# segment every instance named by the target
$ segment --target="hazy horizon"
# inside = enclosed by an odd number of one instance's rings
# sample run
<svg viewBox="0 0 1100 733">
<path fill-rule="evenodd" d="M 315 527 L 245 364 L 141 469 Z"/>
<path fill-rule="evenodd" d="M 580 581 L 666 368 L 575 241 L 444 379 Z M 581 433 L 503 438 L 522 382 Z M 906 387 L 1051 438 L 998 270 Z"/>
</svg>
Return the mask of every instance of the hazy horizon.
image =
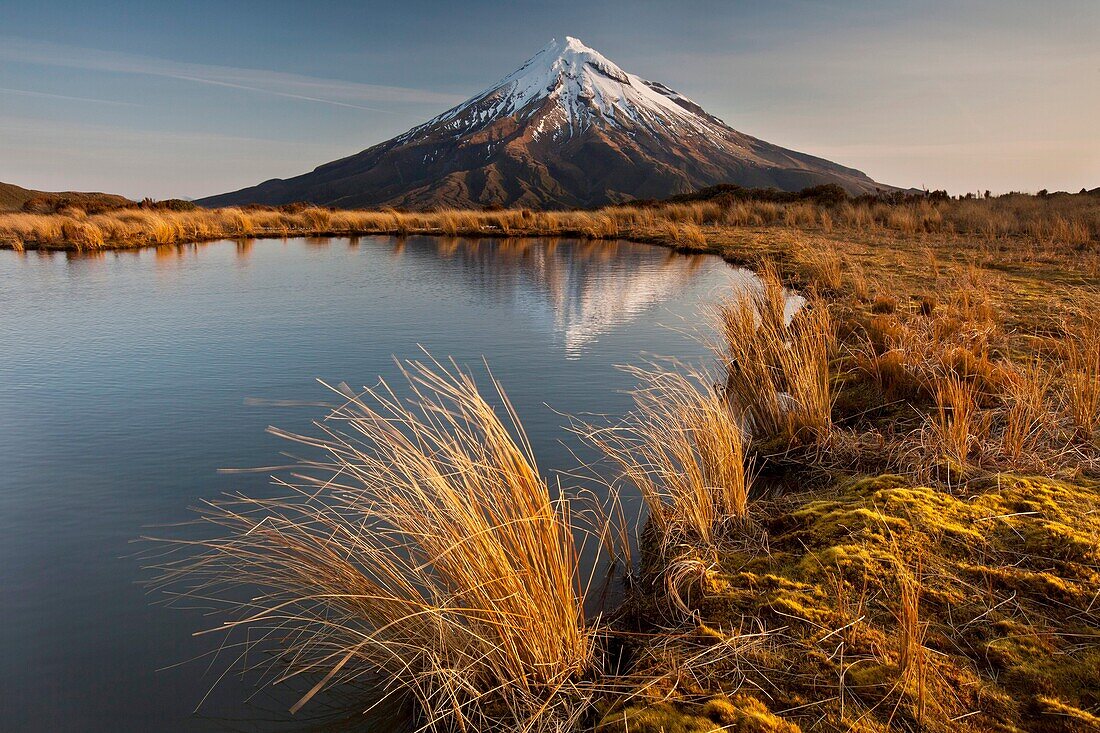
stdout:
<svg viewBox="0 0 1100 733">
<path fill-rule="evenodd" d="M 1060 1 L 1037 7 L 1021 2 L 848 4 L 842 9 L 814 3 L 682 3 L 675 9 L 652 3 L 592 3 L 550 8 L 533 3 L 444 5 L 416 1 L 367 7 L 344 2 L 216 4 L 203 0 L 184 7 L 49 2 L 0 9 L 0 181 L 46 190 L 102 190 L 137 197 L 200 197 L 306 171 L 390 138 L 460 102 L 512 71 L 553 37 L 576 36 L 627 70 L 673 87 L 744 133 L 862 170 L 881 183 L 952 191 L 1071 190 L 1100 186 L 1100 45 L 1100 4 Z"/>
</svg>

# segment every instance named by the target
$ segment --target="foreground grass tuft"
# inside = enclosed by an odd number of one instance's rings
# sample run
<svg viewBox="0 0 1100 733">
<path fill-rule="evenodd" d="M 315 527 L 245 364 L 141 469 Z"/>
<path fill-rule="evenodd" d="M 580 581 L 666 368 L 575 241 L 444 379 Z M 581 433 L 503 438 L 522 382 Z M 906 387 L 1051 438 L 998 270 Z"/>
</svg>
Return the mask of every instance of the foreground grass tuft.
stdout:
<svg viewBox="0 0 1100 733">
<path fill-rule="evenodd" d="M 642 385 L 633 393 L 635 409 L 622 423 L 609 427 L 583 429 L 584 436 L 620 469 L 622 478 L 641 493 L 653 523 L 666 547 L 699 546 L 711 548 L 720 546 L 724 537 L 746 521 L 749 511 L 750 479 L 745 457 L 745 440 L 739 416 L 716 389 L 707 374 L 685 374 L 674 371 L 633 370 Z"/>
<path fill-rule="evenodd" d="M 834 324 L 825 304 L 816 300 L 799 309 L 788 319 L 785 313 L 786 299 L 778 280 L 764 276 L 762 290 L 743 292 L 721 309 L 721 324 L 725 340 L 726 396 L 733 408 L 745 417 L 749 433 L 758 441 L 781 441 L 786 446 L 810 442 L 827 434 L 831 425 L 832 399 L 830 361 L 836 346 Z"/>
<path fill-rule="evenodd" d="M 186 556 L 160 565 L 159 586 L 218 606 L 227 620 L 215 630 L 243 632 L 243 664 L 262 665 L 274 681 L 303 676 L 317 681 L 292 709 L 298 710 L 323 688 L 344 684 L 377 685 L 392 696 L 416 703 L 418 725 L 424 730 L 561 730 L 580 714 L 575 685 L 593 666 L 593 639 L 583 615 L 578 563 L 567 503 L 552 500 L 503 392 L 495 385 L 507 418 L 502 421 L 468 376 L 452 367 L 409 363 L 405 371 L 414 399 L 403 403 L 384 385 L 359 395 L 342 389 L 343 403 L 318 425 L 319 436 L 282 435 L 323 453 L 323 459 L 303 461 L 274 498 L 253 499 L 240 496 L 205 506 L 202 521 L 220 531 L 214 539 L 168 542 Z"/>
</svg>

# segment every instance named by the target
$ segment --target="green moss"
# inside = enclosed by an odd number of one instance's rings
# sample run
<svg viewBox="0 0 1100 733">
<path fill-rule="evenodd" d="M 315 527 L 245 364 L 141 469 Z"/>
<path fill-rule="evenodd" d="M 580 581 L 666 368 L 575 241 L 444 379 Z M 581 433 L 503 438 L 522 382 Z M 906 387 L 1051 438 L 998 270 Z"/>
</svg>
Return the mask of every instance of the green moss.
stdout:
<svg viewBox="0 0 1100 733">
<path fill-rule="evenodd" d="M 729 730 L 744 733 L 799 733 L 800 727 L 773 714 L 763 702 L 753 696 L 739 695 L 731 699 L 720 697 L 711 699 L 702 707 L 702 714 L 709 719 L 723 726 L 723 730 Z"/>
<path fill-rule="evenodd" d="M 750 557 L 736 552 L 723 557 L 709 596 L 699 604 L 704 628 L 766 632 L 761 643 L 749 645 L 724 667 L 721 660 L 703 673 L 693 672 L 693 689 L 718 691 L 734 679 L 746 678 L 750 687 L 767 690 L 771 709 L 811 711 L 803 721 L 820 730 L 1042 731 L 1087 729 L 1100 703 L 1100 642 L 1096 593 L 1100 583 L 1100 489 L 1095 482 L 999 475 L 972 482 L 965 497 L 915 483 L 906 477 L 887 475 L 840 483 L 826 491 L 797 495 L 756 506 L 757 518 L 768 531 L 769 552 Z M 903 582 L 916 584 L 918 595 L 917 633 L 925 650 L 916 667 L 903 665 L 900 592 Z M 674 708 L 690 725 L 705 726 L 727 705 L 717 697 L 707 712 Z M 745 719 L 751 703 L 740 703 L 738 715 Z M 845 708 L 838 706 L 843 683 Z"/>
<path fill-rule="evenodd" d="M 800 727 L 773 714 L 763 702 L 752 696 L 738 695 L 732 698 L 720 696 L 711 699 L 700 706 L 688 706 L 665 703 L 649 705 L 635 705 L 606 714 L 596 728 L 597 733 L 710 733 L 720 731 L 731 731 L 735 733 L 800 733 Z"/>
<path fill-rule="evenodd" d="M 1079 733 L 1094 732 L 1100 729 L 1100 718 L 1086 711 L 1055 698 L 1040 696 L 1033 702 L 1033 711 L 1037 719 L 1037 729 L 1044 731 L 1058 731 L 1068 733 Z"/>
<path fill-rule="evenodd" d="M 1100 706 L 1100 644 L 1094 629 L 1080 627 L 1074 634 L 1078 643 L 1067 645 L 1049 630 L 1014 621 L 1006 620 L 996 623 L 997 634 L 988 640 L 985 646 L 987 657 L 999 667 L 1006 683 L 1019 689 L 1027 690 L 1037 697 L 1054 696 L 1094 709 Z"/>
<path fill-rule="evenodd" d="M 668 703 L 650 706 L 632 706 L 607 714 L 596 727 L 597 733 L 710 733 L 721 730 L 720 726 L 713 721 L 700 715 L 687 714 L 677 706 Z"/>
</svg>

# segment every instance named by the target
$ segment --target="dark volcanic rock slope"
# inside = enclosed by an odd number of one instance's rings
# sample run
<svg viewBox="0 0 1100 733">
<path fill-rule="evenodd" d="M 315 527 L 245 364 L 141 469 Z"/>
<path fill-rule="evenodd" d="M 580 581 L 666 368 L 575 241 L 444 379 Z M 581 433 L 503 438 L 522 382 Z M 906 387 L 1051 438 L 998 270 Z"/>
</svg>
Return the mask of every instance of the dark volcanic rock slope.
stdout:
<svg viewBox="0 0 1100 733">
<path fill-rule="evenodd" d="M 389 206 L 421 209 L 442 206 L 464 207 L 496 204 L 550 208 L 587 207 L 639 198 L 660 198 L 719 183 L 795 190 L 822 183 L 837 183 L 852 193 L 872 192 L 881 187 L 860 171 L 774 145 L 736 131 L 692 101 L 663 86 L 628 73 L 576 39 L 567 38 L 563 44 L 555 40 L 495 86 L 405 134 L 295 178 L 270 180 L 257 186 L 203 199 L 201 205 L 280 204 L 302 201 L 347 208 Z"/>
</svg>

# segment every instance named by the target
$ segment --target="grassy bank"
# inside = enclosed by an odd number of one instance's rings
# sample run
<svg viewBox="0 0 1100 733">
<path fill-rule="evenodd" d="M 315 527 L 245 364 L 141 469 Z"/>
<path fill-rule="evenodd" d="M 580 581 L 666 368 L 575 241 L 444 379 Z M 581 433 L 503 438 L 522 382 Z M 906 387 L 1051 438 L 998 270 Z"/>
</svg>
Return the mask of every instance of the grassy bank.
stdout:
<svg viewBox="0 0 1100 733">
<path fill-rule="evenodd" d="M 158 553 L 156 582 L 178 605 L 204 604 L 221 613 L 224 621 L 208 631 L 227 635 L 223 646 L 241 650 L 240 666 L 269 683 L 309 680 L 290 712 L 295 713 L 323 689 L 345 685 L 366 691 L 357 702 L 364 711 L 380 702 L 409 709 L 425 728 L 441 730 L 559 730 L 571 728 L 585 712 L 586 684 L 595 666 L 595 625 L 585 623 L 579 565 L 568 500 L 553 500 L 514 416 L 501 417 L 480 394 L 472 379 L 452 364 L 407 362 L 404 366 L 412 401 L 399 400 L 386 384 L 358 394 L 343 386 L 334 389 L 341 404 L 326 417 L 320 436 L 277 434 L 318 451 L 319 458 L 303 461 L 271 498 L 236 496 L 204 506 L 201 521 L 216 532 L 206 540 L 167 541 L 168 552 Z"/>
<path fill-rule="evenodd" d="M 624 439 L 609 442 L 605 429 L 592 433 L 632 486 L 640 486 L 654 516 L 645 536 L 641 569 L 631 601 L 635 633 L 650 634 L 633 649 L 638 677 L 662 680 L 644 700 L 609 705 L 599 731 L 992 731 L 1088 731 L 1100 724 L 1100 603 L 1100 523 L 1100 319 L 1083 304 L 1095 301 L 1095 285 L 1074 290 L 1078 308 L 1065 307 L 1055 294 L 1024 296 L 999 269 L 951 260 L 910 279 L 902 269 L 889 283 L 865 276 L 865 262 L 800 257 L 798 248 L 781 258 L 810 300 L 789 325 L 782 322 L 780 268 L 763 265 L 764 291 L 723 304 L 719 319 L 727 338 L 717 360 L 725 368 L 711 380 L 745 432 L 739 441 L 722 440 L 722 456 L 712 448 L 723 421 L 686 420 L 671 441 L 643 401 L 640 420 L 616 427 Z M 700 414 L 680 386 L 671 395 L 645 390 L 680 416 Z M 653 449 L 682 444 L 671 471 Z M 744 472 L 728 469 L 742 454 Z M 704 477 L 685 492 L 683 480 Z"/>
<path fill-rule="evenodd" d="M 307 206 L 200 209 L 182 202 L 123 207 L 90 213 L 73 204 L 48 213 L 16 212 L 0 213 L 0 246 L 18 249 L 90 249 L 153 246 L 224 238 L 314 235 L 398 234 L 433 234 L 475 236 L 582 236 L 596 239 L 622 237 L 671 242 L 692 247 L 706 246 L 715 230 L 766 228 L 868 234 L 891 233 L 906 237 L 964 238 L 998 244 L 1013 242 L 1025 247 L 1035 256 L 1072 252 L 1095 253 L 1095 243 L 1100 237 L 1100 194 L 1036 196 L 1010 195 L 987 199 L 904 198 L 891 201 L 840 198 L 776 200 L 737 197 L 726 192 L 699 199 L 612 207 L 591 211 L 535 212 L 528 210 L 419 212 L 338 210 Z"/>
<path fill-rule="evenodd" d="M 182 544 L 182 564 L 162 565 L 164 581 L 225 605 L 232 628 L 248 629 L 273 652 L 272 680 L 299 674 L 311 682 L 303 701 L 334 683 L 380 684 L 412 707 L 415 724 L 434 730 L 589 730 L 638 733 L 734 731 L 1092 731 L 1100 724 L 1100 323 L 1092 305 L 1100 292 L 1094 198 L 1028 197 L 995 232 L 960 224 L 968 207 L 1010 206 L 1011 200 L 928 202 L 699 201 L 554 214 L 522 212 L 346 213 L 397 228 L 443 234 L 557 234 L 633 238 L 713 253 L 757 269 L 764 287 L 717 304 L 712 317 L 719 337 L 712 366 L 702 373 L 639 369 L 634 411 L 619 422 L 576 427 L 615 466 L 615 490 L 640 492 L 650 512 L 622 608 L 606 619 L 585 618 L 580 571 L 564 530 L 581 512 L 550 500 L 516 423 L 497 421 L 470 382 L 445 370 L 411 370 L 420 412 L 394 404 L 388 392 L 351 396 L 317 438 L 294 437 L 329 456 L 300 468 L 315 479 L 288 484 L 273 503 L 249 499 L 212 507 L 206 518 L 225 533 L 218 541 Z M 592 536 L 623 553 L 623 528 L 595 521 Z M 893 213 L 944 207 L 918 228 Z M 782 306 L 793 288 L 807 305 L 788 322 Z M 241 581 L 266 589 L 261 595 L 233 596 Z M 259 213 L 272 217 L 314 215 L 309 210 Z M 196 216 L 232 217 L 252 212 L 197 212 Z M 844 205 L 873 213 L 845 218 Z M 332 227 L 346 212 L 326 212 Z"/>
</svg>

